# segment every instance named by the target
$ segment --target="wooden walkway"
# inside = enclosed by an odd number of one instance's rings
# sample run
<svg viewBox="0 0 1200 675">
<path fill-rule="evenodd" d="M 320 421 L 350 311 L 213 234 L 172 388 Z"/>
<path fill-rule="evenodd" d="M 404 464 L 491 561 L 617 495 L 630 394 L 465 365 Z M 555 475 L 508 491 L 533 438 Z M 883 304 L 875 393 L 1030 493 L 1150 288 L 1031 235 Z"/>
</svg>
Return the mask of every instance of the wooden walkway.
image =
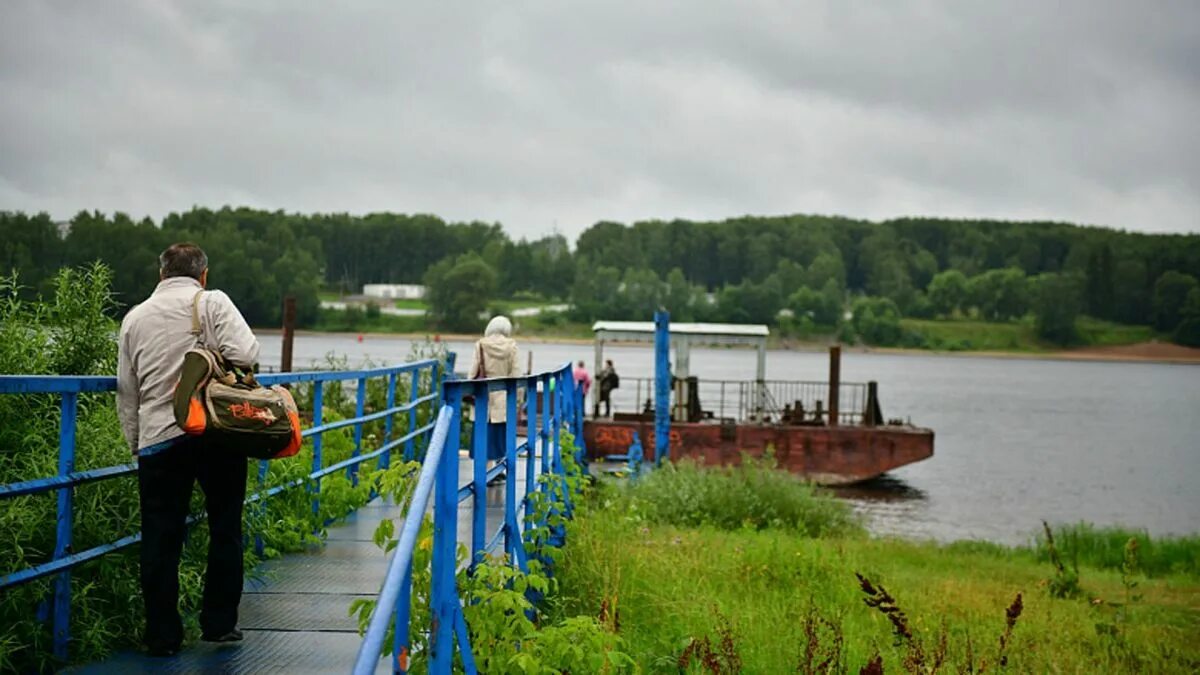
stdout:
<svg viewBox="0 0 1200 675">
<path fill-rule="evenodd" d="M 375 598 L 382 584 L 390 557 L 372 543 L 376 528 L 383 518 L 403 519 L 400 507 L 377 500 L 357 510 L 342 523 L 329 529 L 326 545 L 264 562 L 246 581 L 240 609 L 240 626 L 246 637 L 241 643 L 212 644 L 200 642 L 186 644 L 179 655 L 169 658 L 153 658 L 134 651 L 120 652 L 105 661 L 71 669 L 71 673 L 87 674 L 190 673 L 349 673 L 362 640 L 358 634 L 356 619 L 347 613 L 354 598 Z M 503 519 L 504 484 L 487 489 L 487 530 L 493 533 Z M 458 540 L 469 546 L 473 500 L 467 499 L 459 505 Z M 472 476 L 472 463 L 464 454 L 459 457 L 459 485 L 469 483 Z M 525 460 L 519 459 L 516 474 L 519 494 L 524 490 Z M 389 662 L 381 659 L 377 672 L 390 674 Z"/>
</svg>

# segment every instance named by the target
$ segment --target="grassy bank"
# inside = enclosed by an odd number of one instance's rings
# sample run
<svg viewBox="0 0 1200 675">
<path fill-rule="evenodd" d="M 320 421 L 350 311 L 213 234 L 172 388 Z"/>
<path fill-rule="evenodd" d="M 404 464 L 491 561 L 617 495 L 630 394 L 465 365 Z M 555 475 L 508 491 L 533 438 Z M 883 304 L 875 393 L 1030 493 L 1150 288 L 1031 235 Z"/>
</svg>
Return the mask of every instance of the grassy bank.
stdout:
<svg viewBox="0 0 1200 675">
<path fill-rule="evenodd" d="M 973 320 L 943 320 L 901 319 L 901 326 L 908 337 L 904 346 L 943 351 L 1059 352 L 1063 348 L 1038 339 L 1032 317 L 1018 321 L 997 323 Z M 1151 327 L 1118 324 L 1081 316 L 1076 322 L 1082 346 L 1108 346 L 1136 344 L 1157 338 Z"/>
<path fill-rule="evenodd" d="M 1193 566 L 1200 540 L 1183 541 L 1181 551 L 1164 554 L 1178 563 L 1148 578 L 1138 566 L 1091 565 L 1088 561 L 1106 559 L 1110 536 L 1101 531 L 1076 531 L 1079 593 L 1072 598 L 1051 595 L 1056 569 L 1032 548 L 1011 548 L 972 541 L 946 545 L 869 538 L 847 525 L 841 504 L 799 486 L 784 514 L 773 512 L 783 484 L 750 477 L 732 478 L 743 486 L 731 496 L 729 476 L 710 479 L 698 474 L 674 478 L 675 487 L 695 488 L 689 493 L 664 493 L 652 484 L 627 491 L 602 489 L 593 510 L 573 525 L 559 575 L 565 613 L 611 614 L 630 655 L 649 672 L 673 671 L 684 660 L 691 672 L 742 672 L 856 672 L 879 655 L 885 672 L 931 671 L 939 661 L 944 671 L 996 670 L 1003 659 L 1012 672 L 1188 672 L 1200 666 L 1200 649 L 1192 638 L 1200 628 L 1200 577 Z M 872 597 L 854 573 L 860 573 L 877 592 L 882 586 L 903 616 L 899 624 L 864 601 Z M 1001 645 L 1019 593 L 1021 607 Z"/>
</svg>

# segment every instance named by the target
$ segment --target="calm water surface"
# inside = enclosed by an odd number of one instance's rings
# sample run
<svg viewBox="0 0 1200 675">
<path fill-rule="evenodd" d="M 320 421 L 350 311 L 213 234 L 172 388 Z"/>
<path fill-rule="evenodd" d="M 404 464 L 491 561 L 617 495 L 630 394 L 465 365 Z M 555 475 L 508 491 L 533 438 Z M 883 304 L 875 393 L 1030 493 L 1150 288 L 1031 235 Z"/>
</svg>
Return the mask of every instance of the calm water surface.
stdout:
<svg viewBox="0 0 1200 675">
<path fill-rule="evenodd" d="M 884 415 L 905 418 L 936 431 L 934 458 L 892 472 L 879 480 L 839 492 L 867 516 L 875 532 L 944 540 L 970 538 L 1012 543 L 1025 542 L 1043 518 L 1053 522 L 1083 521 L 1144 527 L 1154 534 L 1200 533 L 1200 366 L 850 353 L 843 356 L 844 381 L 878 380 Z M 303 336 L 295 341 L 296 368 L 322 362 L 327 352 L 347 355 L 355 366 L 365 357 L 384 363 L 402 363 L 411 348 L 408 339 L 369 338 L 361 342 L 342 336 Z M 752 351 L 692 349 L 692 374 L 711 379 L 753 379 L 755 359 Z M 767 357 L 768 379 L 825 380 L 828 366 L 825 354 L 773 351 Z M 531 344 L 535 371 L 582 358 L 592 364 L 591 345 Z M 652 354 L 649 348 L 607 347 L 606 351 L 624 377 L 646 377 L 652 372 Z M 281 338 L 263 335 L 263 364 L 278 364 Z M 449 343 L 449 348 L 468 355 L 471 345 Z"/>
</svg>

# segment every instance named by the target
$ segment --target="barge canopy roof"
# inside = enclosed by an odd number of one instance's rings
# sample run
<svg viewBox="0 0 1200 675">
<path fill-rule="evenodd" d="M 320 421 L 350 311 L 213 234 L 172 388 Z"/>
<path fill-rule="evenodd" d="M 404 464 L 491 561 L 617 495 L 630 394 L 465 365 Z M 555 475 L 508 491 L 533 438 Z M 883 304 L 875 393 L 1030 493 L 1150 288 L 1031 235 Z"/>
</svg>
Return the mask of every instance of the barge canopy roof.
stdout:
<svg viewBox="0 0 1200 675">
<path fill-rule="evenodd" d="M 759 415 L 764 407 L 765 352 L 769 328 L 764 324 L 750 324 L 678 323 L 669 322 L 670 342 L 677 351 L 672 374 L 681 380 L 686 380 L 690 374 L 690 348 L 694 345 L 740 345 L 753 347 L 757 351 L 755 408 Z M 609 341 L 626 342 L 655 342 L 655 326 L 654 322 L 598 321 L 593 324 L 595 359 L 595 372 L 601 372 L 604 344 Z M 686 390 L 682 389 L 676 399 L 677 405 L 686 406 Z M 595 402 L 599 403 L 599 387 L 593 387 Z"/>
<path fill-rule="evenodd" d="M 766 338 L 769 334 L 768 326 L 761 324 L 726 324 L 704 323 L 684 323 L 670 322 L 670 331 L 671 335 L 684 335 L 697 337 L 697 343 L 709 340 L 720 343 L 730 341 L 722 338 Z M 598 339 L 604 340 L 653 341 L 655 330 L 654 322 L 607 321 L 596 321 L 592 328 Z"/>
</svg>

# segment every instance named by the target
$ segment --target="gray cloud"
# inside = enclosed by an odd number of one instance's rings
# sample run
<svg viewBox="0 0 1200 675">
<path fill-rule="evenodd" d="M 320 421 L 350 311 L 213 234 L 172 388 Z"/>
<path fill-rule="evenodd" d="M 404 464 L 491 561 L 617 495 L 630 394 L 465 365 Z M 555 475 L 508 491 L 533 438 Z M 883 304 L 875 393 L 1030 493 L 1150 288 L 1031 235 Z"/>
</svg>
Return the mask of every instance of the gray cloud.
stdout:
<svg viewBox="0 0 1200 675">
<path fill-rule="evenodd" d="M 717 218 L 748 213 L 822 212 L 872 218 L 915 215 L 1056 219 L 1149 231 L 1200 231 L 1200 5 L 1189 2 L 1094 2 L 694 3 L 441 3 L 431 7 L 390 3 L 17 2 L 0 9 L 0 208 L 48 211 L 60 218 L 86 207 L 156 216 L 195 205 L 241 204 L 301 211 L 404 211 L 502 222 L 515 235 L 539 236 L 555 225 L 571 236 L 598 219 Z"/>
</svg>

